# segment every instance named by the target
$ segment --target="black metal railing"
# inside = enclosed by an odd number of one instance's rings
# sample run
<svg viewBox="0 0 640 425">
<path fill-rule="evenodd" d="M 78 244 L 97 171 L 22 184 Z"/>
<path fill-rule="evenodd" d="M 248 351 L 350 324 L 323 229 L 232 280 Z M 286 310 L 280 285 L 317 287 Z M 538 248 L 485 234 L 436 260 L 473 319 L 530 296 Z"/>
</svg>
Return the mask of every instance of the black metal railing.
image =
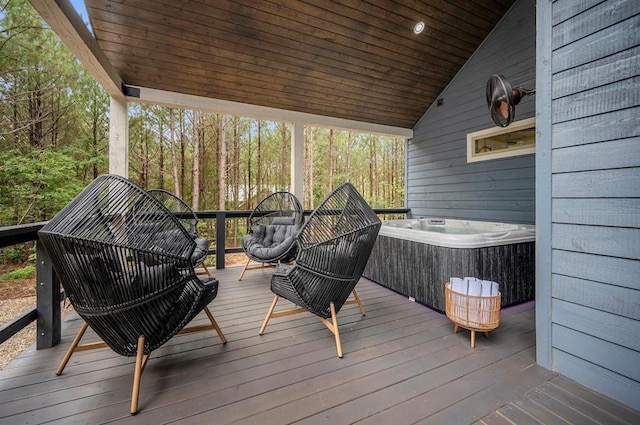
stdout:
<svg viewBox="0 0 640 425">
<path fill-rule="evenodd" d="M 0 227 L 0 249 L 23 243 L 35 241 L 36 249 L 36 307 L 22 314 L 0 328 L 0 345 L 33 322 L 37 321 L 36 344 L 37 349 L 48 348 L 55 346 L 60 342 L 61 334 L 61 302 L 64 298 L 64 293 L 58 280 L 53 270 L 51 262 L 46 252 L 38 242 L 38 232 L 47 222 L 41 222 L 14 226 Z M 242 247 L 226 247 L 226 224 L 229 219 L 249 218 L 251 211 L 239 210 L 233 210 L 223 211 L 217 210 L 196 212 L 197 216 L 202 220 L 215 220 L 215 228 L 214 249 L 209 250 L 209 255 L 215 255 L 217 269 L 225 269 L 225 253 L 243 252 Z M 410 209 L 404 208 L 373 209 L 378 215 L 389 216 L 406 215 L 410 213 Z M 304 215 L 309 215 L 312 211 L 307 209 Z"/>
</svg>

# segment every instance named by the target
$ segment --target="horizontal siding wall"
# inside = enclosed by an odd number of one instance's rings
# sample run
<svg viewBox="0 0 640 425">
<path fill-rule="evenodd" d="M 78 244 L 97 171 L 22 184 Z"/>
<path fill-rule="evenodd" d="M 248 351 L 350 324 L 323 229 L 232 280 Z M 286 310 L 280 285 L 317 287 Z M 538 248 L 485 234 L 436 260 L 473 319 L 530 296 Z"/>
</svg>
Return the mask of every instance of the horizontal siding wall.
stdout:
<svg viewBox="0 0 640 425">
<path fill-rule="evenodd" d="M 490 76 L 495 73 L 503 74 L 514 86 L 533 88 L 535 84 L 535 0 L 519 0 L 441 94 L 442 106 L 432 105 L 414 129 L 414 136 L 407 144 L 407 205 L 415 216 L 427 216 L 503 222 L 535 223 L 535 159 L 533 154 L 467 164 L 466 133 L 494 127 L 485 101 L 485 85 Z M 524 99 L 516 108 L 516 121 L 534 116 L 535 102 L 531 96 Z"/>
<path fill-rule="evenodd" d="M 636 409 L 640 409 L 640 257 L 640 30 L 640 0 L 585 1 L 557 0 L 552 7 L 551 116 L 552 120 L 551 155 L 551 206 L 551 346 L 552 366 L 556 371 Z"/>
</svg>

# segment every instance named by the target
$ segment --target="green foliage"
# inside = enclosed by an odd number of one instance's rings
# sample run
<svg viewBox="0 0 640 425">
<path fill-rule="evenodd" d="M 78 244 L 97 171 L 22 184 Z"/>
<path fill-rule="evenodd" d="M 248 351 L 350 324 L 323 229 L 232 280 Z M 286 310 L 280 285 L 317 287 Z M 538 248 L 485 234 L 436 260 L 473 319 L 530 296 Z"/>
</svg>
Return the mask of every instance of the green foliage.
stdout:
<svg viewBox="0 0 640 425">
<path fill-rule="evenodd" d="M 108 171 L 108 130 L 109 98 L 49 28 L 42 24 L 41 19 L 26 0 L 0 1 L 0 104 L 0 226 L 47 220 L 55 214 L 95 177 Z M 177 187 L 181 197 L 190 205 L 197 201 L 198 210 L 232 209 L 250 210 L 265 196 L 275 191 L 289 189 L 292 126 L 288 123 L 240 117 L 226 117 L 216 114 L 131 103 L 129 107 L 129 178 L 144 188 L 161 188 L 173 191 Z M 346 181 L 351 181 L 373 207 L 396 207 L 404 205 L 404 141 L 395 138 L 323 128 L 307 127 L 306 134 L 304 190 L 304 208 L 312 209 L 334 188 Z M 228 225 L 230 238 L 246 231 L 244 222 Z M 206 222 L 202 231 L 214 235 L 213 223 Z M 219 193 L 224 195 L 224 205 L 218 205 Z M 224 147 L 220 136 L 226 134 Z M 171 150 L 172 140 L 175 147 L 174 156 Z M 227 183 L 221 188 L 221 177 Z"/>
<path fill-rule="evenodd" d="M 18 245 L 7 247 L 0 249 L 0 262 L 4 263 L 8 263 L 19 264 L 24 263 L 29 257 L 29 249 L 22 245 Z"/>
<path fill-rule="evenodd" d="M 107 169 L 108 98 L 51 30 L 42 25 L 40 17 L 26 0 L 2 1 L 0 17 L 0 70 L 0 139 L 0 225 L 9 225 L 47 220 L 73 198 L 86 183 Z"/>
<path fill-rule="evenodd" d="M 48 219 L 67 204 L 83 188 L 83 183 L 76 178 L 76 162 L 66 149 L 56 150 L 46 150 L 34 149 L 26 154 L 21 154 L 14 150 L 0 154 L 0 186 L 2 190 L 0 194 L 0 202 L 11 207 L 0 211 L 0 224 L 6 225 L 42 221 Z"/>
<path fill-rule="evenodd" d="M 33 278 L 36 274 L 36 270 L 35 266 L 31 265 L 27 265 L 27 266 L 8 272 L 0 276 L 0 281 L 5 281 L 12 280 Z"/>
</svg>

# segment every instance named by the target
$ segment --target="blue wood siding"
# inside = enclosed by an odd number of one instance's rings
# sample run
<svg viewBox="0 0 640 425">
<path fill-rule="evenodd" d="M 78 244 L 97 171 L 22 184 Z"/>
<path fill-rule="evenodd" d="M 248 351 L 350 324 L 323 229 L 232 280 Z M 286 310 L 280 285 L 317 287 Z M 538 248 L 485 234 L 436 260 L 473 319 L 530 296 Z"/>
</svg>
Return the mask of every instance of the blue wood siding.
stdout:
<svg viewBox="0 0 640 425">
<path fill-rule="evenodd" d="M 504 222 L 535 223 L 535 159 L 533 154 L 505 159 L 492 160 L 468 164 L 466 158 L 466 134 L 495 126 L 487 108 L 484 94 L 486 81 L 494 73 L 502 74 L 515 85 L 528 88 L 535 87 L 535 0 L 520 0 L 511 9 L 441 94 L 442 106 L 432 105 L 414 128 L 414 136 L 407 144 L 407 187 L 406 202 L 414 216 L 428 216 Z M 535 103 L 533 97 L 527 97 L 516 107 L 516 121 L 534 116 Z"/>
<path fill-rule="evenodd" d="M 537 170 L 537 209 L 550 208 L 551 224 L 539 233 L 537 257 L 542 262 L 548 259 L 550 264 L 537 263 L 537 297 L 545 296 L 537 302 L 538 357 L 544 359 L 549 352 L 548 366 L 562 374 L 636 409 L 640 409 L 640 239 L 640 2 L 636 0 L 582 1 L 559 0 L 538 0 L 538 9 L 548 16 L 538 16 L 538 42 L 547 30 L 552 36 L 548 48 L 539 50 L 537 60 L 537 113 L 550 111 L 551 132 L 537 139 L 538 151 L 550 152 L 549 175 Z"/>
</svg>

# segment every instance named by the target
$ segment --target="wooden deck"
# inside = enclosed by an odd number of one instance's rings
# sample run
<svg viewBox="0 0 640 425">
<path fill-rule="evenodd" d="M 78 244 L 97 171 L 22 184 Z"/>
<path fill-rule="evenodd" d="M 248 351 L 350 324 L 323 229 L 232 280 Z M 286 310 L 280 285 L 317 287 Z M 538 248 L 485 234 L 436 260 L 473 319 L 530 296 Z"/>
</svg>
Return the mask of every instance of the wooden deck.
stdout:
<svg viewBox="0 0 640 425">
<path fill-rule="evenodd" d="M 178 423 L 183 424 L 311 424 L 322 423 L 345 424 L 529 424 L 576 423 L 625 424 L 640 423 L 640 414 L 597 394 L 535 364 L 535 330 L 533 302 L 503 309 L 500 327 L 487 339 L 479 335 L 475 350 L 470 347 L 468 330 L 454 335 L 447 317 L 364 279 L 357 288 L 368 315 L 362 318 L 356 306 L 347 306 L 338 314 L 345 358 L 337 358 L 333 335 L 312 315 L 296 315 L 272 320 L 263 336 L 257 333 L 273 297 L 269 289 L 269 269 L 249 271 L 242 282 L 236 281 L 241 269 L 233 267 L 214 272 L 220 281 L 220 292 L 210 307 L 229 342 L 224 346 L 213 331 L 176 337 L 152 354 L 142 378 L 139 415 L 129 416 L 134 358 L 122 358 L 106 348 L 75 354 L 60 378 L 53 373 L 81 322 L 73 312 L 63 320 L 63 342 L 55 348 L 37 351 L 32 346 L 0 372 L 0 424 L 50 423 L 59 424 L 88 424 L 111 423 L 142 424 Z M 204 323 L 204 314 L 195 319 Z"/>
</svg>

